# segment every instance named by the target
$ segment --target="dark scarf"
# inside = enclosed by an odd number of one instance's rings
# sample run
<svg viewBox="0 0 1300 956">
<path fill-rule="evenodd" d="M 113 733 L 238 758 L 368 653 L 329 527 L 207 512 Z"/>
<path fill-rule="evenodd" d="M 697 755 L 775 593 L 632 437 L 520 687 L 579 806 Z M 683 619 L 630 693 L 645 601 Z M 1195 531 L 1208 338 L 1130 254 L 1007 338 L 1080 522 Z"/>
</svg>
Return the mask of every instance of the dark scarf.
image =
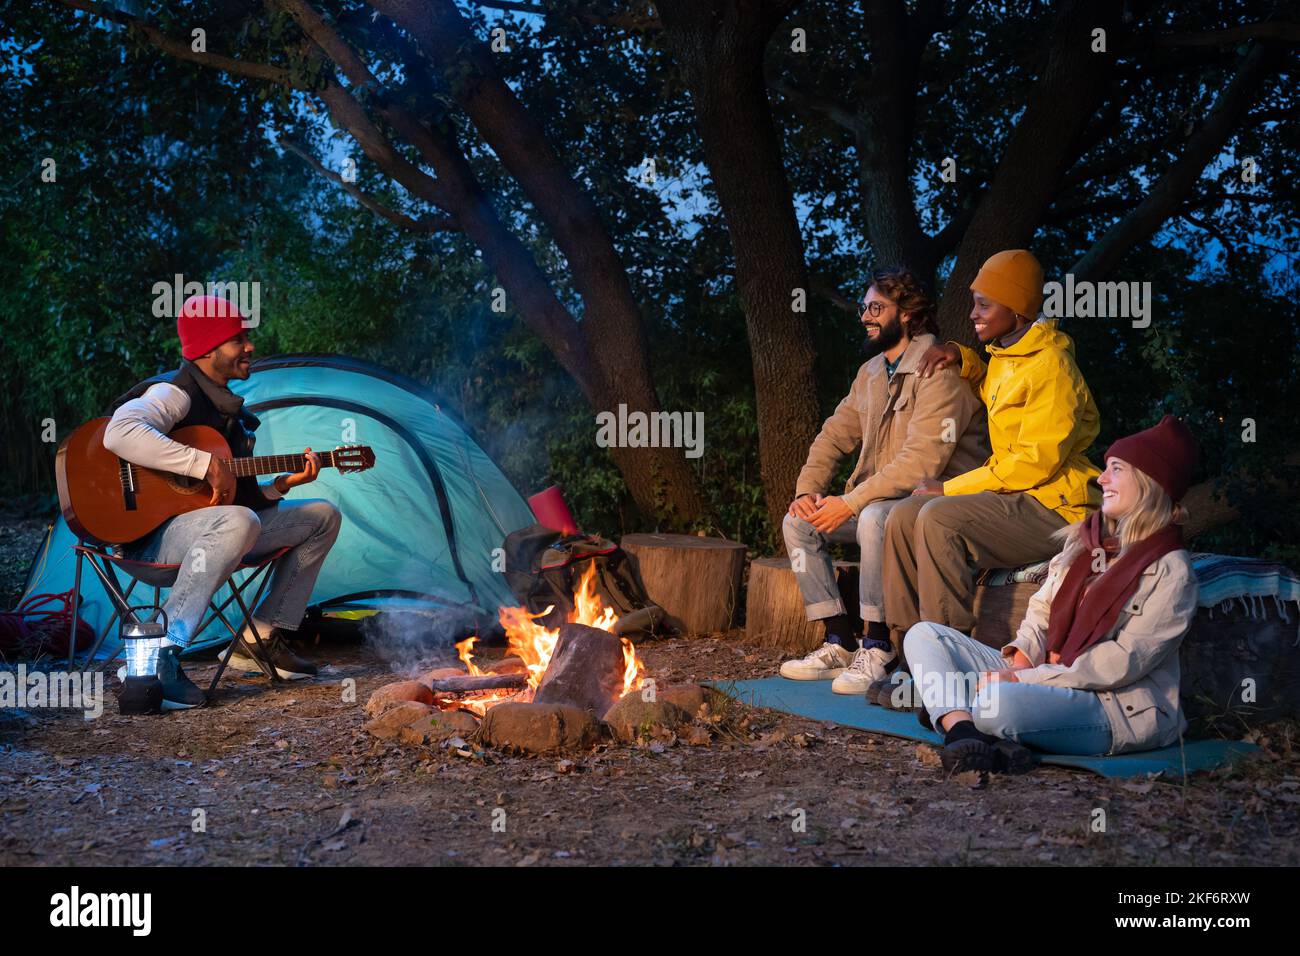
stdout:
<svg viewBox="0 0 1300 956">
<path fill-rule="evenodd" d="M 189 360 L 183 360 L 182 367 L 188 368 L 195 382 L 222 415 L 228 418 L 234 418 L 238 416 L 244 403 L 244 398 L 235 394 L 226 386 L 219 385 L 209 378 L 199 367 Z"/>
<path fill-rule="evenodd" d="M 1164 555 L 1184 547 L 1181 527 L 1172 523 L 1134 544 L 1118 558 L 1118 542 L 1113 538 L 1102 539 L 1103 516 L 1100 511 L 1095 511 L 1084 520 L 1080 541 L 1083 546 L 1072 562 L 1052 601 L 1048 625 L 1049 661 L 1053 652 L 1059 655 L 1059 663 L 1068 667 L 1086 650 L 1105 639 L 1117 621 L 1120 612 L 1136 589 L 1144 569 Z M 1096 548 L 1102 548 L 1106 555 L 1105 571 L 1099 574 L 1093 571 Z"/>
</svg>

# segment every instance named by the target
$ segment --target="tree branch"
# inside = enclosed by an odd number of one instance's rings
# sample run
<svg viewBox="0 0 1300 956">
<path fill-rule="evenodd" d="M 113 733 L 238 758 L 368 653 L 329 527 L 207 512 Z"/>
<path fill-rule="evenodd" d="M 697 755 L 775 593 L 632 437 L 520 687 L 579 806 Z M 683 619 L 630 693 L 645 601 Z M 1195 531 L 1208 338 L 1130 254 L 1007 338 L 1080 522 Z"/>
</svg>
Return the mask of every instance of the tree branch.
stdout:
<svg viewBox="0 0 1300 956">
<path fill-rule="evenodd" d="M 1224 248 L 1227 259 L 1227 263 L 1230 271 L 1235 271 L 1238 260 L 1236 249 L 1232 242 L 1214 225 L 1196 217 L 1186 210 L 1179 211 L 1179 217 L 1194 226 L 1204 231 L 1219 241 Z"/>
<path fill-rule="evenodd" d="M 1146 38 L 1145 42 L 1167 47 L 1199 47 L 1233 45 L 1248 40 L 1281 41 L 1285 43 L 1300 43 L 1300 24 L 1282 21 L 1264 21 L 1221 30 L 1192 34 L 1166 34 Z"/>
<path fill-rule="evenodd" d="M 806 114 L 819 114 L 829 119 L 841 127 L 856 134 L 862 132 L 863 119 L 848 105 L 834 99 L 818 97 L 796 87 L 779 77 L 768 79 L 768 87 L 783 96 L 800 112 Z"/>
<path fill-rule="evenodd" d="M 459 231 L 459 226 L 453 217 L 443 217 L 423 216 L 417 219 L 386 206 L 345 179 L 338 173 L 325 167 L 314 154 L 295 141 L 287 137 L 281 137 L 279 141 L 284 148 L 298 156 L 309 166 L 326 179 L 337 184 L 363 206 L 385 219 L 408 230 L 426 234 L 443 231 Z"/>
<path fill-rule="evenodd" d="M 516 2 L 509 0 L 474 0 L 474 5 L 481 8 L 546 16 L 567 13 L 589 24 L 600 26 L 610 26 L 620 29 L 640 32 L 662 29 L 662 23 L 651 11 L 653 7 L 650 3 L 640 4 L 647 12 L 602 13 L 586 11 L 555 11 L 539 3 Z"/>
<path fill-rule="evenodd" d="M 172 37 L 146 21 L 108 5 L 90 0 L 54 0 L 62 5 L 126 27 L 139 33 L 153 46 L 176 58 L 237 75 L 260 80 L 295 89 L 308 89 L 304 85 L 294 82 L 289 70 L 267 64 L 233 58 L 219 54 L 193 51 L 190 41 Z"/>
<path fill-rule="evenodd" d="M 1273 60 L 1271 49 L 1263 44 L 1256 44 L 1246 56 L 1236 75 L 1219 96 L 1204 123 L 1189 139 L 1182 155 L 1149 190 L 1144 200 L 1105 233 L 1069 270 L 1079 279 L 1096 279 L 1109 273 L 1131 247 L 1152 235 L 1166 219 L 1175 214 L 1208 163 L 1219 154 L 1241 118 L 1250 109 Z"/>
</svg>

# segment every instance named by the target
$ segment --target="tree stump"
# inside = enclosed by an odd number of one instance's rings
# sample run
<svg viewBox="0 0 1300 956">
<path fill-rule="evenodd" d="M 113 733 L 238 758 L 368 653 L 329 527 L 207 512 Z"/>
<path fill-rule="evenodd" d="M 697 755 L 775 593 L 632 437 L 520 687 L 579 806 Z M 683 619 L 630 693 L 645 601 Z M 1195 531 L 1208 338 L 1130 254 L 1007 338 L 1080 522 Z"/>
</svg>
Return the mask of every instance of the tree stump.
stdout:
<svg viewBox="0 0 1300 956">
<path fill-rule="evenodd" d="M 742 584 L 747 547 L 742 543 L 724 539 L 678 534 L 628 534 L 619 541 L 640 575 L 650 598 L 667 612 L 669 624 L 686 633 L 709 633 L 728 629 L 732 626 Z"/>
<path fill-rule="evenodd" d="M 746 607 L 746 634 L 748 640 L 764 647 L 778 648 L 789 653 L 801 656 L 820 646 L 825 636 L 821 622 L 807 622 L 803 598 L 787 558 L 758 558 L 750 562 Z M 857 614 L 857 581 L 858 565 L 852 562 L 836 561 L 834 567 L 842 598 L 850 614 Z"/>
<path fill-rule="evenodd" d="M 611 633 L 584 625 L 571 623 L 562 625 L 553 654 L 534 697 L 536 703 L 564 704 L 592 711 L 599 720 L 622 695 L 626 668 L 621 639 Z"/>
</svg>

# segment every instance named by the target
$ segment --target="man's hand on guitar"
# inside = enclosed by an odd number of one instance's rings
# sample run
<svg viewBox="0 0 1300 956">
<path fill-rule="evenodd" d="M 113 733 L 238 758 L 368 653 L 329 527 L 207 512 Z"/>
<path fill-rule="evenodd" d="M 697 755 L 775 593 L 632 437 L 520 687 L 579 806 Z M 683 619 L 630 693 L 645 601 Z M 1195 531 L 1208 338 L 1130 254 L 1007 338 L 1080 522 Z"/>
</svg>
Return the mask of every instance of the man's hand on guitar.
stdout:
<svg viewBox="0 0 1300 956">
<path fill-rule="evenodd" d="M 320 469 L 319 456 L 308 447 L 304 450 L 305 466 L 301 472 L 280 476 L 275 479 L 277 489 L 284 491 L 300 485 L 312 482 L 318 477 Z"/>
<path fill-rule="evenodd" d="M 220 459 L 212 454 L 205 479 L 212 488 L 212 493 L 209 504 L 214 505 L 226 505 L 231 503 L 234 499 L 236 488 L 235 479 L 229 467 Z"/>
</svg>

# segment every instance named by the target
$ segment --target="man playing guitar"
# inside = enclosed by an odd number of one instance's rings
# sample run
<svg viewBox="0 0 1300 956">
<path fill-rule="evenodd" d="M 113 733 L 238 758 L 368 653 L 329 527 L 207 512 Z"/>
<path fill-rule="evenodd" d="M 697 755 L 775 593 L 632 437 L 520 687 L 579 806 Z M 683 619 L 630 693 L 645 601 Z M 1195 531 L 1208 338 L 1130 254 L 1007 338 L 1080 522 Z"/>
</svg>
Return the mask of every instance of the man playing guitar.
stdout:
<svg viewBox="0 0 1300 956">
<path fill-rule="evenodd" d="M 285 679 L 303 679 L 316 675 L 316 666 L 291 652 L 284 634 L 298 628 L 320 569 L 340 530 L 341 514 L 326 500 L 280 501 L 291 488 L 316 480 L 320 466 L 318 456 L 307 447 L 303 472 L 277 476 L 271 484 L 260 486 L 255 477 L 235 478 L 228 466 L 214 455 L 170 439 L 167 434 L 180 427 L 206 424 L 224 434 L 235 457 L 250 455 L 259 423 L 227 385 L 230 379 L 248 379 L 253 348 L 239 311 L 223 297 L 190 296 L 176 320 L 184 363 L 168 381 L 139 384 L 114 401 L 114 412 L 102 438 L 105 449 L 137 465 L 206 481 L 212 488 L 209 506 L 170 518 L 151 534 L 122 546 L 129 559 L 181 565 L 166 602 L 168 633 L 158 666 L 166 709 L 183 709 L 204 704 L 205 694 L 185 676 L 177 658 L 191 643 L 209 600 L 246 556 L 255 558 L 286 547 L 291 549 L 274 563 L 267 595 L 251 615 L 266 648 L 265 657 L 247 627 L 222 655 L 234 667 L 254 672 L 260 658 Z"/>
</svg>

